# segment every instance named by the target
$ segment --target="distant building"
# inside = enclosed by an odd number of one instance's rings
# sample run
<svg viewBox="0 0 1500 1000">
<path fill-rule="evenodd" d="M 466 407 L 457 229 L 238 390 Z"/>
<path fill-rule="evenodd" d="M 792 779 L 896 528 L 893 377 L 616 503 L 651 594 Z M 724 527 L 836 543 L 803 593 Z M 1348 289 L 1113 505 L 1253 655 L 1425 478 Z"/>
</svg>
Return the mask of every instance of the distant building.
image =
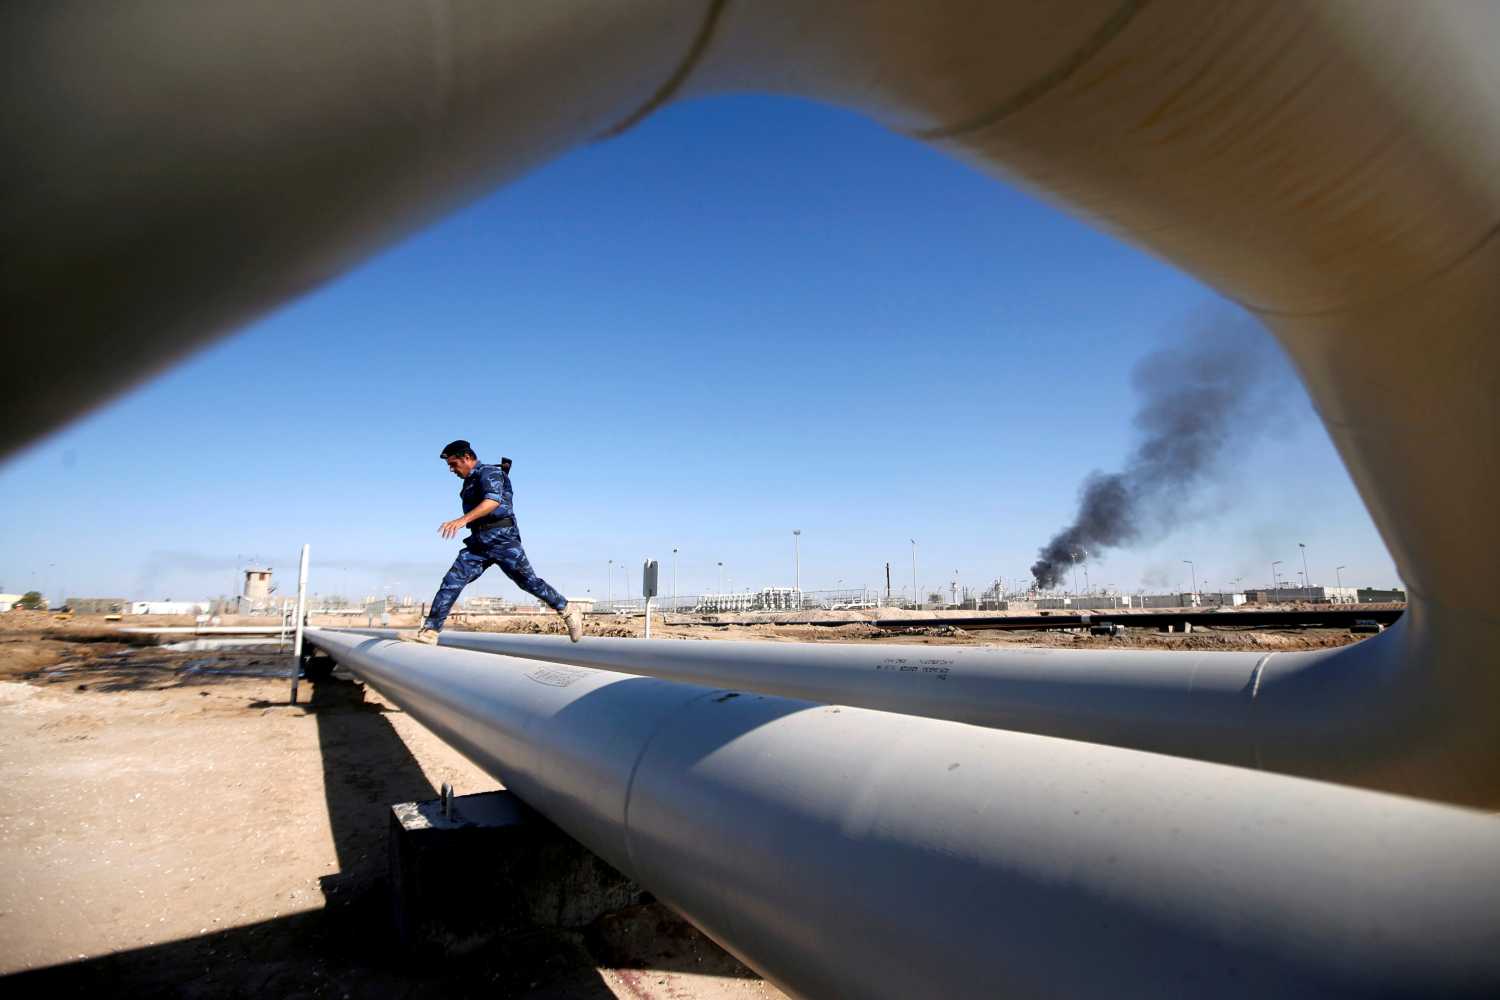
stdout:
<svg viewBox="0 0 1500 1000">
<path fill-rule="evenodd" d="M 1407 599 L 1406 592 L 1398 589 L 1383 589 L 1317 586 L 1313 587 L 1287 587 L 1246 591 L 1247 598 L 1254 603 L 1303 602 L 1340 604 L 1373 603 L 1404 603 Z"/>
<path fill-rule="evenodd" d="M 516 608 L 514 603 L 498 596 L 477 596 L 464 599 L 462 609 L 465 613 L 479 614 L 503 614 L 511 612 Z"/>
<path fill-rule="evenodd" d="M 244 570 L 243 598 L 253 604 L 266 601 L 270 598 L 272 587 L 272 570 L 268 568 L 248 568 Z"/>
<path fill-rule="evenodd" d="M 1297 602 L 1324 603 L 1328 601 L 1327 587 L 1284 587 L 1268 589 L 1246 590 L 1246 598 L 1253 603 L 1274 603 Z"/>
<path fill-rule="evenodd" d="M 1117 594 L 1092 594 L 1072 597 L 1070 607 L 1082 611 L 1114 610 L 1132 607 L 1131 595 Z"/>
<path fill-rule="evenodd" d="M 1194 608 L 1200 605 L 1199 596 L 1187 591 L 1182 593 L 1140 595 L 1139 606 L 1145 609 L 1176 608 Z"/>
<path fill-rule="evenodd" d="M 1090 594 L 1088 595 L 1069 595 L 1037 598 L 1029 604 L 1039 610 L 1054 610 L 1069 609 L 1081 612 L 1087 611 L 1114 610 L 1132 607 L 1132 596 L 1123 594 Z"/>
<path fill-rule="evenodd" d="M 723 594 L 710 594 L 701 596 L 694 608 L 694 612 L 751 612 L 800 610 L 803 606 L 802 592 L 794 588 L 764 588 L 760 591 Z"/>
<path fill-rule="evenodd" d="M 208 613 L 211 605 L 207 602 L 142 601 L 131 603 L 129 613 L 135 615 L 195 615 Z"/>
<path fill-rule="evenodd" d="M 93 597 L 66 597 L 64 603 L 77 614 L 121 614 L 126 613 L 130 606 L 130 602 L 123 598 Z"/>
</svg>

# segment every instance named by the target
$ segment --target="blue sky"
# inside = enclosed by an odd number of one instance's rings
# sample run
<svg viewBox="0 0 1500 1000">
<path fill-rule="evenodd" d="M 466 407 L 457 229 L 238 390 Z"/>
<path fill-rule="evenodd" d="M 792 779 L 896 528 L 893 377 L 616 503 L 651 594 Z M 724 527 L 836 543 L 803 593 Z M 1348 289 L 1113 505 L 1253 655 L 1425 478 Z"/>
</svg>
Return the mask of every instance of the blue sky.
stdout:
<svg viewBox="0 0 1500 1000">
<path fill-rule="evenodd" d="M 1116 467 L 1133 445 L 1131 366 L 1169 339 L 1234 325 L 1231 308 L 1191 278 L 1016 191 L 844 112 L 780 98 L 733 97 L 671 107 L 620 139 L 579 150 L 472 205 L 52 436 L 0 468 L 0 589 L 186 600 L 228 591 L 238 561 L 269 563 L 289 588 L 300 543 L 313 544 L 313 589 L 354 595 L 393 590 L 427 600 L 456 549 L 435 528 L 457 512 L 457 484 L 436 457 L 447 439 L 469 437 L 484 460 L 510 455 L 522 531 L 536 569 L 570 596 L 605 591 L 607 559 L 637 568 L 645 556 L 661 559 L 669 590 L 671 549 L 678 547 L 680 593 L 716 589 L 721 559 L 734 589 L 792 582 L 792 528 L 801 528 L 803 587 L 879 585 L 888 560 L 896 587 L 910 584 L 913 537 L 922 589 L 1022 577 L 1039 547 L 1071 518 L 1083 476 Z M 1396 571 L 1301 388 L 1286 370 L 1269 430 L 1183 511 L 1183 521 L 1165 537 L 1090 567 L 1095 586 L 1186 588 L 1191 558 L 1201 581 L 1265 583 L 1275 558 L 1293 579 L 1306 541 L 1314 582 L 1331 584 L 1338 563 L 1348 584 L 1391 585 Z M 495 570 L 469 593 L 516 594 Z"/>
</svg>

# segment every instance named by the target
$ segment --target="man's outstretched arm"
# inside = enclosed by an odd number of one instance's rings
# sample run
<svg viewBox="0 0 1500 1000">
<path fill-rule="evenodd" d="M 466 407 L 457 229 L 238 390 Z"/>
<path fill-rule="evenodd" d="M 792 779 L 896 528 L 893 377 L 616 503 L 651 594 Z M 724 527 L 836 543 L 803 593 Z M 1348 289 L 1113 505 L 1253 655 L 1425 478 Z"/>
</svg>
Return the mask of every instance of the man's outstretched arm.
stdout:
<svg viewBox="0 0 1500 1000">
<path fill-rule="evenodd" d="M 445 538 L 452 538 L 462 529 L 470 523 L 487 515 L 494 511 L 500 504 L 494 500 L 486 499 L 460 518 L 454 519 L 443 523 L 439 529 L 440 535 Z"/>
</svg>

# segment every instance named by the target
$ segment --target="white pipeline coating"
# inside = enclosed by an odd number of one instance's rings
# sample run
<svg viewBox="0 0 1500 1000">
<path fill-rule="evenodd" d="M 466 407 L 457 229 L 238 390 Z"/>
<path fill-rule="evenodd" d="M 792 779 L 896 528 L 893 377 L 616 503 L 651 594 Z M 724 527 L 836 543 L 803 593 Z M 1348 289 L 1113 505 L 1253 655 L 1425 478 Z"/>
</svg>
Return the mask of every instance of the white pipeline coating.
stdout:
<svg viewBox="0 0 1500 1000">
<path fill-rule="evenodd" d="M 586 637 L 576 644 L 548 636 L 451 631 L 441 633 L 440 646 L 561 663 L 830 704 L 851 706 L 1248 764 L 1256 760 L 1251 730 L 1255 681 L 1266 654 L 1139 651 L 1068 651 L 1017 647 L 1002 649 L 927 645 L 655 640 Z M 352 633 L 391 639 L 398 633 L 391 629 L 350 629 Z"/>
<path fill-rule="evenodd" d="M 1431 782 L 1413 782 L 1403 768 L 1410 756 L 1406 746 L 1432 710 L 1423 690 L 1402 690 L 1408 676 L 1390 656 L 1398 644 L 1364 642 L 1336 649 L 1283 653 L 956 647 L 940 645 L 645 640 L 585 637 L 578 645 L 551 637 L 448 630 L 440 638 L 441 645 L 822 702 L 923 716 L 1255 767 L 1388 790 L 1431 789 Z M 395 630 L 353 629 L 356 633 L 391 638 Z M 1467 776 L 1460 774 L 1449 785 L 1458 789 Z"/>
<path fill-rule="evenodd" d="M 307 637 L 568 832 L 656 894 L 751 966 L 797 996 L 972 997 L 1103 994 L 1118 996 L 1486 995 L 1500 989 L 1500 820 L 1476 812 L 1225 766 L 935 720 L 721 690 L 461 650 L 426 647 L 313 628 Z"/>
</svg>

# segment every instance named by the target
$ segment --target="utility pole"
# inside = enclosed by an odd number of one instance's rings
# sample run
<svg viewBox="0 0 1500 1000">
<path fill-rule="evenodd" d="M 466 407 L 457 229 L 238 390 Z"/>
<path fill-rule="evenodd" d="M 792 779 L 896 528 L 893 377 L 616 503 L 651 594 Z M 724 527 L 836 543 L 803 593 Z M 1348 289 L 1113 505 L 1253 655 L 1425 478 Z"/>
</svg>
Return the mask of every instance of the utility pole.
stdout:
<svg viewBox="0 0 1500 1000">
<path fill-rule="evenodd" d="M 793 529 L 794 541 L 794 589 L 800 592 L 800 529 Z"/>
<path fill-rule="evenodd" d="M 607 564 L 607 605 L 612 608 L 613 564 L 613 559 L 608 559 Z"/>
<path fill-rule="evenodd" d="M 1308 570 L 1306 551 L 1306 547 L 1304 543 L 1299 542 L 1298 545 L 1301 550 L 1302 560 L 1304 563 L 1304 569 L 1303 574 L 1305 586 L 1310 587 L 1311 583 L 1310 573 Z"/>
<path fill-rule="evenodd" d="M 920 602 L 917 588 L 916 553 L 916 543 L 914 539 L 911 539 L 912 579 L 913 607 L 919 606 Z"/>
<path fill-rule="evenodd" d="M 673 610 L 676 611 L 677 595 L 677 560 L 678 550 L 675 546 L 672 550 L 673 560 L 673 571 L 672 600 Z"/>
<path fill-rule="evenodd" d="M 1282 564 L 1282 561 L 1278 560 L 1271 563 L 1272 573 L 1273 590 L 1280 589 L 1280 582 L 1276 567 Z"/>
<path fill-rule="evenodd" d="M 890 561 L 885 562 L 885 575 L 886 585 L 885 604 L 889 607 L 891 595 L 891 576 Z"/>
</svg>

